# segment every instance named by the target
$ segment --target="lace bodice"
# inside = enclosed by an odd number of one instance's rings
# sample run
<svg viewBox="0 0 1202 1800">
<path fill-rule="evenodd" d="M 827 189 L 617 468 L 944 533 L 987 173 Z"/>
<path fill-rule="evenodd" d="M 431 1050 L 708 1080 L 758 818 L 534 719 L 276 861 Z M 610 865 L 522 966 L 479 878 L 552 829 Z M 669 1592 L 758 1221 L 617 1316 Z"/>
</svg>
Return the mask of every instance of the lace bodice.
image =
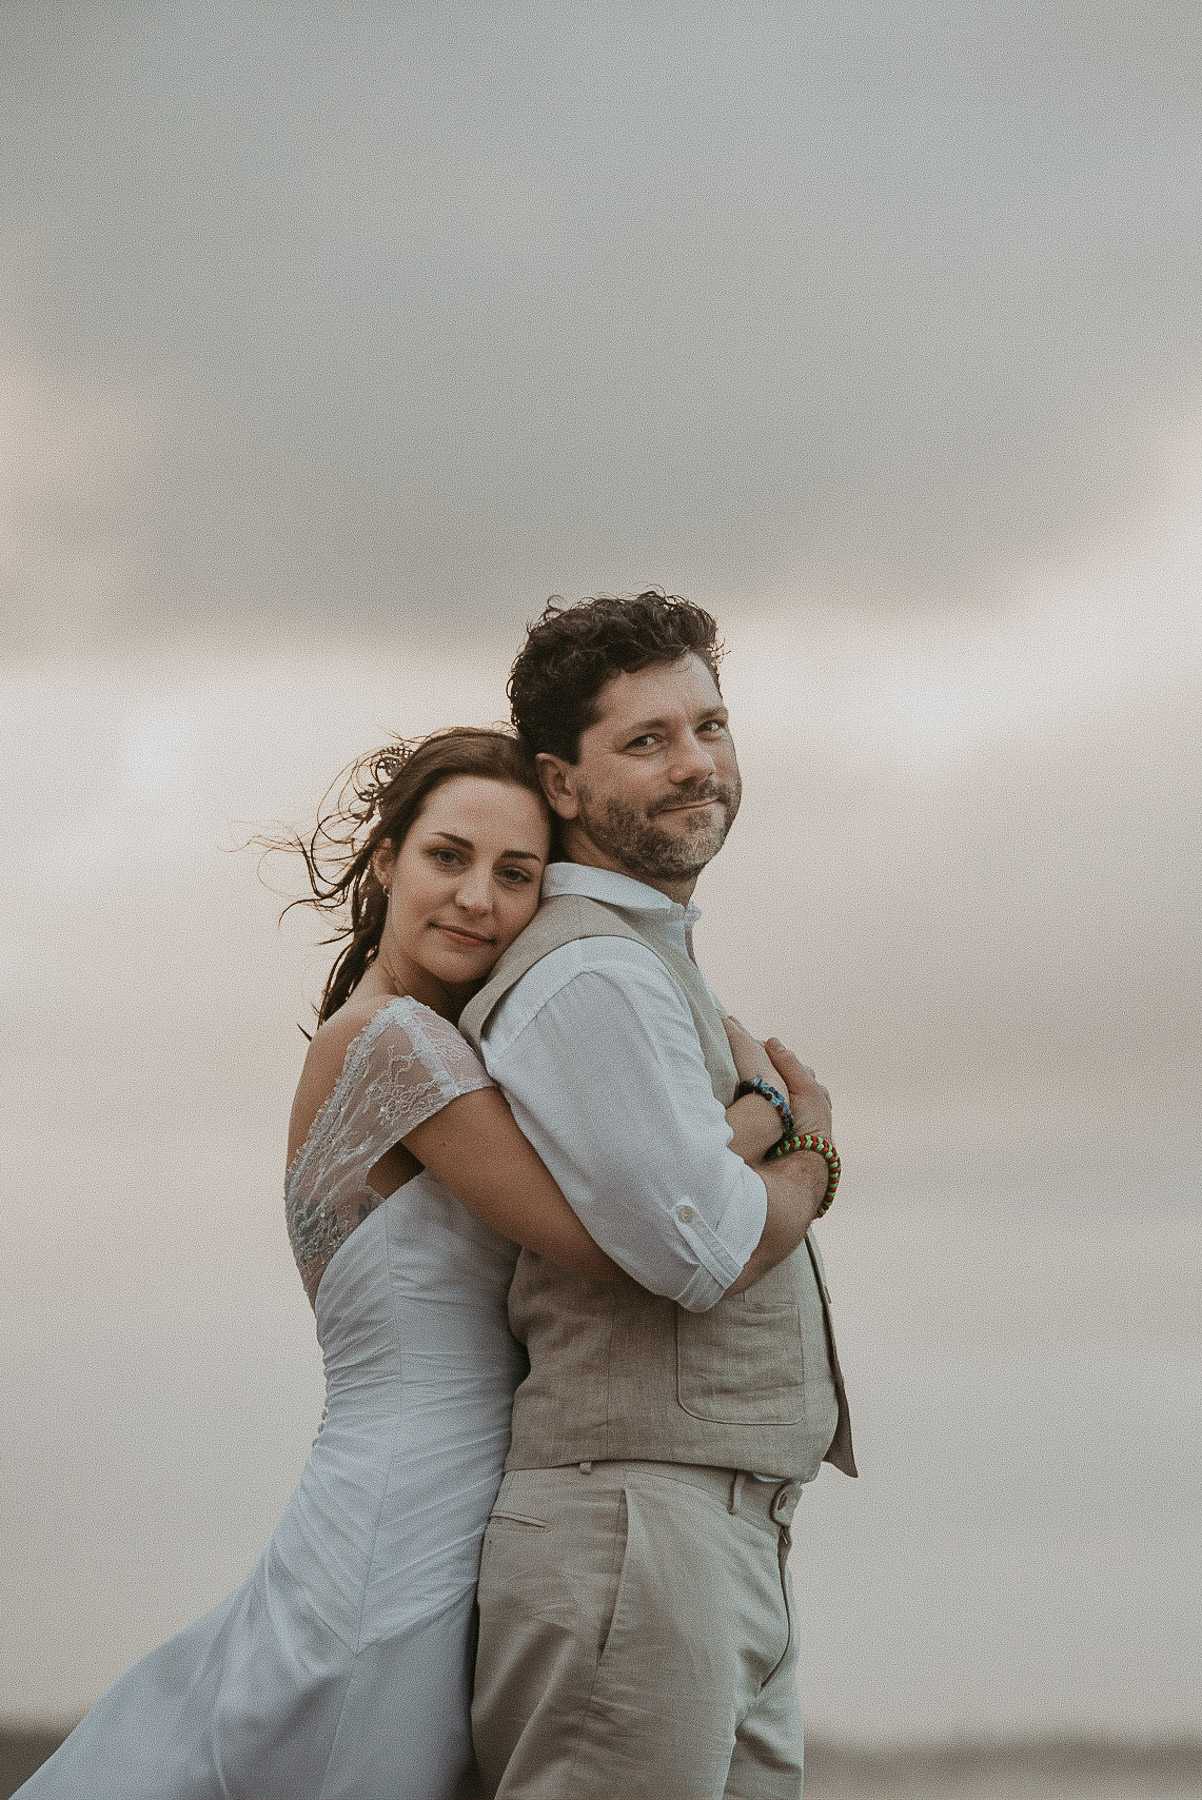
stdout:
<svg viewBox="0 0 1202 1800">
<path fill-rule="evenodd" d="M 312 1296 L 331 1257 L 360 1222 L 380 1203 L 381 1195 L 366 1182 L 367 1173 L 387 1150 L 458 1096 L 493 1085 L 479 1059 L 450 1022 L 409 996 L 400 996 L 383 1004 L 348 1048 L 338 1083 L 318 1113 L 289 1170 L 285 1190 L 287 1224 L 293 1252 L 308 1293 Z"/>
</svg>

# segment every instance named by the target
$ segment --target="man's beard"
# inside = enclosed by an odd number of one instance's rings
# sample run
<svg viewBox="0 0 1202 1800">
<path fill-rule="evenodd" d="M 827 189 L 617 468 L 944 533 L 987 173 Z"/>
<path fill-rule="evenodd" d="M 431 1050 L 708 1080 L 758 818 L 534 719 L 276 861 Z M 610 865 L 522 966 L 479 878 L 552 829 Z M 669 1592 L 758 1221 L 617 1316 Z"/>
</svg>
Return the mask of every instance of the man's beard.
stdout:
<svg viewBox="0 0 1202 1800">
<path fill-rule="evenodd" d="M 587 787 L 577 786 L 578 821 L 592 842 L 635 877 L 647 881 L 687 879 L 698 874 L 721 848 L 737 813 L 741 797 L 741 785 L 737 774 L 731 784 L 712 780 L 671 795 L 644 813 L 613 798 L 598 802 Z M 674 832 L 654 822 L 659 814 L 693 800 L 713 800 L 719 802 L 720 816 L 708 813 L 691 830 Z"/>
</svg>

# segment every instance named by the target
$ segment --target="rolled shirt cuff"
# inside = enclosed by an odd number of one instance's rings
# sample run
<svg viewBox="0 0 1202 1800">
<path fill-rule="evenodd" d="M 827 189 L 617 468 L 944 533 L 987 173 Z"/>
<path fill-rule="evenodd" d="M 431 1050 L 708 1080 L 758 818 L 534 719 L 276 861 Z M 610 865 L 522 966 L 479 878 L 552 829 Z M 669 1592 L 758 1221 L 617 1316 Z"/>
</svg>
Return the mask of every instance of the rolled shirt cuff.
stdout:
<svg viewBox="0 0 1202 1800">
<path fill-rule="evenodd" d="M 723 1241 L 685 1195 L 672 1208 L 673 1224 L 699 1266 L 677 1298 L 679 1304 L 690 1311 L 704 1311 L 716 1304 L 739 1277 L 762 1235 L 767 1211 L 767 1194 L 763 1181 L 748 1169 L 749 1178 L 739 1210 L 740 1235 L 747 1244 L 741 1261 L 737 1250 Z M 751 1193 L 751 1181 L 759 1195 Z"/>
</svg>

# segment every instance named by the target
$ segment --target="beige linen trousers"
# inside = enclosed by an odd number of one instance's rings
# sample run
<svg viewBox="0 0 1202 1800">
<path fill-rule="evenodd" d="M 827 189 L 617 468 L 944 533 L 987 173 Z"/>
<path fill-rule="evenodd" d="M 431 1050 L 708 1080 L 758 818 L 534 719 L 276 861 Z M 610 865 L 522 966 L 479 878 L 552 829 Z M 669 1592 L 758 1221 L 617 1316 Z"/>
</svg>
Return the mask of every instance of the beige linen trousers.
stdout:
<svg viewBox="0 0 1202 1800">
<path fill-rule="evenodd" d="M 799 1482 L 764 1483 L 733 1471 L 652 1461 L 514 1470 L 505 1476 L 484 1541 L 479 1590 L 481 1624 L 473 1709 L 474 1738 L 486 1792 L 500 1800 L 799 1800 L 802 1789 L 802 1731 L 797 1688 L 798 1631 L 786 1559 Z"/>
</svg>

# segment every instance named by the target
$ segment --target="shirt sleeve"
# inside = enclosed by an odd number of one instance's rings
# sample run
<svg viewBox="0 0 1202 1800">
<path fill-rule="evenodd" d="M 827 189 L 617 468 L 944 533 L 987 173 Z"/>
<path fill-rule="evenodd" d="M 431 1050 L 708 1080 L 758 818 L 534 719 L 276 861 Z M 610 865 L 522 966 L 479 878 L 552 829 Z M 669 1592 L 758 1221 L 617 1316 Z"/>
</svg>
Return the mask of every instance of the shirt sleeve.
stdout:
<svg viewBox="0 0 1202 1800">
<path fill-rule="evenodd" d="M 731 1132 L 713 1089 L 687 1002 L 653 952 L 621 939 L 588 939 L 556 950 L 512 989 L 488 1024 L 482 1046 L 485 1065 L 508 1099 L 518 1123 L 541 1155 L 594 1240 L 641 1285 L 697 1312 L 713 1306 L 739 1275 L 762 1234 L 768 1205 L 765 1184 L 729 1147 Z"/>
</svg>

